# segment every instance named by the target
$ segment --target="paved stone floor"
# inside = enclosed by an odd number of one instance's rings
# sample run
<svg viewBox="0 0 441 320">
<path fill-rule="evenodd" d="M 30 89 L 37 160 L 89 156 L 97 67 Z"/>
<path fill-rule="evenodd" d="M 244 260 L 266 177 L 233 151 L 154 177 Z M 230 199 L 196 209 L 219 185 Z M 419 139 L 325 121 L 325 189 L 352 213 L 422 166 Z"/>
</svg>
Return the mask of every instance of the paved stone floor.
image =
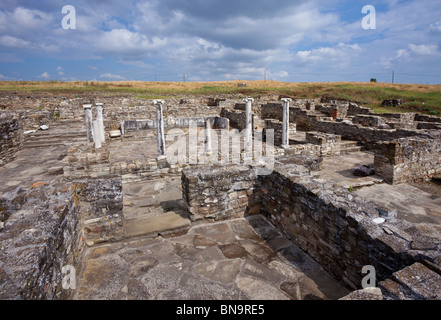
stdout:
<svg viewBox="0 0 441 320">
<path fill-rule="evenodd" d="M 49 181 L 63 174 L 63 164 L 61 161 L 67 154 L 67 149 L 70 145 L 82 143 L 85 139 L 78 139 L 77 134 L 85 136 L 84 123 L 72 121 L 67 123 L 63 121 L 60 121 L 51 125 L 48 131 L 43 131 L 39 130 L 34 133 L 30 133 L 25 136 L 24 148 L 17 152 L 15 160 L 0 168 L 0 196 L 5 192 L 19 187 L 30 187 L 34 182 L 43 181 Z"/>
<path fill-rule="evenodd" d="M 339 299 L 350 292 L 327 274 L 319 264 L 285 238 L 261 215 L 248 217 L 210 224 L 204 224 L 193 226 L 186 235 L 168 238 L 141 238 L 118 243 L 89 248 L 85 255 L 83 269 L 79 277 L 75 299 L 138 299 L 179 300 L 184 299 L 197 300 L 263 299 L 267 300 L 306 299 Z"/>
<path fill-rule="evenodd" d="M 325 157 L 323 163 L 323 170 L 317 174 L 324 179 L 347 188 L 353 188 L 356 193 L 360 196 L 377 203 L 380 208 L 389 212 L 396 211 L 398 218 L 413 223 L 423 233 L 436 238 L 441 239 L 441 198 L 438 190 L 441 189 L 441 185 L 431 184 L 429 188 L 423 188 L 424 183 L 418 188 L 409 184 L 404 184 L 392 185 L 384 183 L 380 176 L 359 177 L 355 176 L 351 173 L 351 169 L 363 164 L 368 165 L 373 164 L 374 158 L 374 154 L 367 152 L 357 152 L 343 156 Z"/>
<path fill-rule="evenodd" d="M 342 186 L 346 188 L 357 188 L 357 187 L 373 185 L 377 183 L 382 183 L 383 179 L 376 175 L 364 177 L 359 177 L 352 174 L 351 170 L 361 165 L 373 165 L 374 161 L 374 154 L 369 152 L 360 152 L 356 152 L 346 155 L 327 157 L 323 158 L 323 170 L 317 174 L 324 179 Z"/>
</svg>

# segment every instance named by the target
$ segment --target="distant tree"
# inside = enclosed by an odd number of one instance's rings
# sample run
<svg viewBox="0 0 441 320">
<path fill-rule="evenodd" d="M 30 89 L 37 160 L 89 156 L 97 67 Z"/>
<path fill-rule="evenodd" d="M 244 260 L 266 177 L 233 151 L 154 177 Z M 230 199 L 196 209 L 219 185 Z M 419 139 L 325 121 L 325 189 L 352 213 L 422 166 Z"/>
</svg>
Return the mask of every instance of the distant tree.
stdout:
<svg viewBox="0 0 441 320">
<path fill-rule="evenodd" d="M 376 84 L 377 80 L 376 78 L 372 78 L 371 77 L 370 82 L 375 82 Z"/>
</svg>

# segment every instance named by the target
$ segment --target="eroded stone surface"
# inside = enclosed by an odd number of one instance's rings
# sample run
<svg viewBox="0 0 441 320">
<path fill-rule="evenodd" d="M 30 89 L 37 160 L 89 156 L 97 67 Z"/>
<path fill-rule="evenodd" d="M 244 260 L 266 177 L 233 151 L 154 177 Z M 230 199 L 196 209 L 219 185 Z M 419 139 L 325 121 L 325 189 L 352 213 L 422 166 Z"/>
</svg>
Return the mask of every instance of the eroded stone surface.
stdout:
<svg viewBox="0 0 441 320">
<path fill-rule="evenodd" d="M 313 297 L 329 300 L 331 291 L 344 295 L 349 292 L 328 276 L 329 291 L 321 292 L 315 281 L 282 257 L 268 245 L 263 237 L 251 227 L 244 218 L 212 224 L 194 226 L 184 235 L 178 237 L 142 239 L 94 248 L 90 248 L 85 258 L 84 267 L 78 282 L 79 288 L 76 292 L 74 299 L 98 299 L 105 298 L 128 299 L 306 299 Z M 292 288 L 297 285 L 300 289 L 300 296 L 292 296 Z M 261 216 L 255 216 L 253 220 L 261 220 L 260 225 L 265 225 L 265 219 Z M 104 286 L 104 282 L 115 280 L 113 286 Z M 313 269 L 317 272 L 326 273 L 317 266 Z M 240 238 L 233 230 L 239 230 Z M 251 235 L 249 240 L 244 234 Z M 306 253 L 297 252 L 299 256 Z M 98 276 L 102 270 L 103 277 Z"/>
</svg>

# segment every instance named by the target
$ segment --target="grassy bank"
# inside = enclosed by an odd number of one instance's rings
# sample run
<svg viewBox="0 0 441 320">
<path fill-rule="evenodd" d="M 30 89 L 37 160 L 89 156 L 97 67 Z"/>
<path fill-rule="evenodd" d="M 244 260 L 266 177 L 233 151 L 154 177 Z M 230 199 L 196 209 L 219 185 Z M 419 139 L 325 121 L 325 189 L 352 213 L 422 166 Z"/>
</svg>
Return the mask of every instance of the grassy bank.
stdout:
<svg viewBox="0 0 441 320">
<path fill-rule="evenodd" d="M 441 85 L 398 84 L 341 82 L 333 83 L 292 83 L 272 81 L 230 81 L 208 82 L 142 82 L 134 81 L 112 82 L 79 82 L 37 81 L 0 81 L 0 92 L 13 92 L 32 93 L 45 92 L 57 94 L 67 93 L 78 94 L 90 93 L 113 94 L 133 94 L 139 97 L 150 99 L 184 95 L 197 95 L 239 94 L 258 98 L 263 95 L 282 95 L 297 98 L 315 98 L 326 95 L 336 99 L 355 101 L 378 112 L 416 112 L 441 116 Z M 401 99 L 406 102 L 398 108 L 387 108 L 381 107 L 381 102 L 386 99 Z M 247 87 L 239 87 L 237 83 L 245 83 Z"/>
</svg>

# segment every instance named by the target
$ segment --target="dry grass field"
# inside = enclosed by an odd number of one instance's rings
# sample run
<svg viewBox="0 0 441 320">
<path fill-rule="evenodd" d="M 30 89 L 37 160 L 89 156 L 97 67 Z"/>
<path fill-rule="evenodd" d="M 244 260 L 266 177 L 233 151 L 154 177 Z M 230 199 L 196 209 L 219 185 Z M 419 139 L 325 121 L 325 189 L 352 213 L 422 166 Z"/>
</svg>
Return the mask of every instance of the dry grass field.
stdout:
<svg viewBox="0 0 441 320">
<path fill-rule="evenodd" d="M 161 98 L 169 96 L 236 94 L 258 98 L 263 95 L 281 95 L 296 98 L 315 98 L 326 95 L 336 99 L 355 101 L 373 109 L 377 112 L 417 112 L 441 116 L 441 85 L 403 84 L 376 83 L 364 82 L 337 82 L 315 83 L 296 83 L 273 81 L 248 81 L 237 80 L 233 81 L 201 82 L 153 82 L 131 81 L 107 82 L 80 81 L 72 82 L 44 81 L 0 81 L 0 92 L 13 92 L 22 93 L 37 92 L 82 94 L 87 93 L 118 94 L 132 94 L 145 98 Z M 381 101 L 393 98 L 405 100 L 405 104 L 397 108 L 381 108 Z M 243 83 L 247 86 L 238 86 Z"/>
</svg>

